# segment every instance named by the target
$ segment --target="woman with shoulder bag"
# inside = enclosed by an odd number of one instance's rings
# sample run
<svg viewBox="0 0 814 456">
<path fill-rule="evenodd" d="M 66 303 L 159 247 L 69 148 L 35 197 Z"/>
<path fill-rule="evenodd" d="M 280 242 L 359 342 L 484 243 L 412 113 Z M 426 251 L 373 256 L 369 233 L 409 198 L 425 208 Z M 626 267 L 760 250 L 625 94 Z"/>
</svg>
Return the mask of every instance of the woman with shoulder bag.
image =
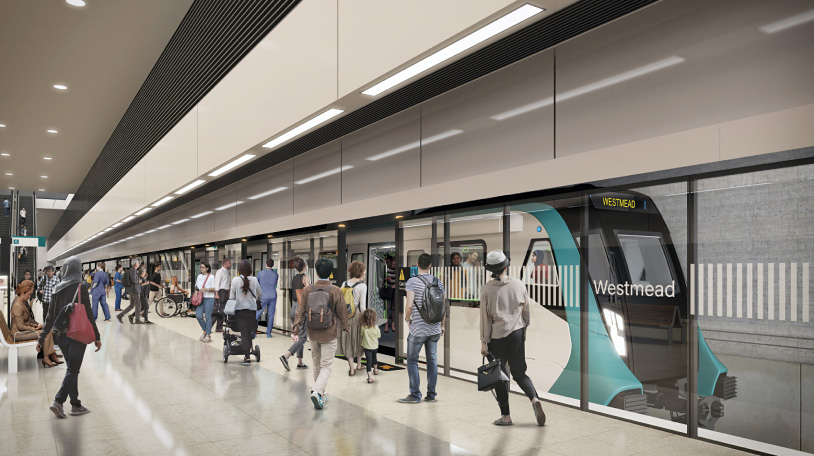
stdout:
<svg viewBox="0 0 814 456">
<path fill-rule="evenodd" d="M 73 256 L 66 261 L 62 269 L 62 280 L 53 292 L 48 312 L 42 332 L 39 337 L 37 347 L 38 351 L 42 350 L 47 335 L 51 333 L 58 315 L 63 314 L 63 309 L 76 303 L 81 304 L 86 315 L 82 316 L 77 313 L 70 314 L 70 320 L 86 317 L 93 333 L 94 344 L 97 352 L 101 349 L 102 345 L 97 327 L 92 313 L 89 287 L 82 279 L 82 263 L 78 257 Z M 76 416 L 86 414 L 90 411 L 83 406 L 78 398 L 78 377 L 84 356 L 87 344 L 69 336 L 73 325 L 73 321 L 68 327 L 67 333 L 60 331 L 60 335 L 55 341 L 62 351 L 67 366 L 67 370 L 61 386 L 50 406 L 52 413 L 59 418 L 66 418 L 63 408 L 64 402 L 70 398 L 72 409 L 69 415 Z M 82 312 L 82 307 L 74 306 L 75 312 Z"/>
<path fill-rule="evenodd" d="M 253 275 L 251 263 L 247 260 L 242 260 L 238 268 L 240 275 L 232 279 L 230 290 L 230 300 L 235 300 L 235 319 L 241 334 L 241 343 L 244 355 L 244 359 L 241 365 L 250 366 L 250 360 L 249 355 L 252 350 L 252 341 L 253 337 L 256 333 L 256 320 L 257 302 L 262 296 L 262 291 L 258 281 Z"/>
<path fill-rule="evenodd" d="M 361 334 L 362 313 L 367 309 L 367 287 L 363 280 L 365 273 L 365 265 L 358 261 L 352 261 L 348 269 L 349 280 L 342 284 L 341 290 L 345 295 L 345 290 L 350 289 L 355 309 L 352 318 L 349 313 L 348 321 L 350 330 L 340 332 L 338 338 L 338 355 L 344 355 L 347 359 L 349 366 L 349 376 L 354 376 L 357 370 L 362 370 L 362 357 L 364 353 L 364 348 L 362 347 Z"/>
<path fill-rule="evenodd" d="M 196 317 L 203 331 L 203 333 L 199 340 L 206 342 L 211 342 L 212 316 L 215 299 L 215 279 L 211 272 L 211 266 L 207 263 L 201 263 L 200 268 L 200 273 L 197 278 L 195 288 L 202 296 L 199 297 L 193 296 L 192 303 L 200 301 L 196 308 Z"/>
<path fill-rule="evenodd" d="M 484 357 L 494 357 L 500 360 L 502 369 L 506 372 L 506 363 L 508 362 L 512 377 L 531 401 L 538 425 L 544 425 L 546 419 L 541 402 L 530 378 L 526 375 L 525 346 L 525 333 L 530 321 L 530 300 L 525 286 L 521 280 L 508 277 L 507 272 L 510 261 L 501 250 L 495 250 L 488 253 L 485 268 L 491 272 L 492 279 L 483 286 L 481 294 L 481 352 Z M 499 426 L 512 425 L 509 407 L 509 382 L 502 382 L 494 388 L 502 416 L 492 423 Z"/>
</svg>

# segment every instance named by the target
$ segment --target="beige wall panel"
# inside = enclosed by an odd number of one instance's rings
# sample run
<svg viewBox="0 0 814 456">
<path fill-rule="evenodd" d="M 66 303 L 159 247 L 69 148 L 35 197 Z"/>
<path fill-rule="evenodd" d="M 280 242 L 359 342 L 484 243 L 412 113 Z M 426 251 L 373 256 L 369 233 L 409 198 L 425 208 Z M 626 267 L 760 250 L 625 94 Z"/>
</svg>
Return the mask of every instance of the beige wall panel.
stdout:
<svg viewBox="0 0 814 456">
<path fill-rule="evenodd" d="M 342 141 L 342 166 L 353 166 L 342 173 L 342 202 L 345 203 L 369 198 L 373 194 L 398 191 L 420 187 L 420 146 L 421 130 L 419 108 L 412 108 L 347 136 Z"/>
<path fill-rule="evenodd" d="M 336 1 L 306 0 L 299 5 L 199 103 L 199 175 L 226 162 L 262 141 L 321 109 L 336 100 Z"/>
<path fill-rule="evenodd" d="M 294 174 L 294 213 L 297 214 L 321 208 L 341 205 L 341 175 L 339 171 L 341 166 L 340 141 L 335 141 L 293 158 Z"/>
<path fill-rule="evenodd" d="M 182 212 L 182 216 L 177 216 L 175 220 L 180 220 L 185 218 L 190 220 L 182 224 L 176 225 L 171 228 L 174 231 L 178 231 L 183 232 L 182 238 L 187 238 L 198 235 L 210 233 L 214 231 L 216 218 L 220 215 L 215 210 L 215 201 L 216 199 L 214 194 L 210 194 L 203 198 L 196 200 L 194 204 L 186 205 L 189 207 Z"/>
<path fill-rule="evenodd" d="M 421 133 L 422 137 L 421 160 L 421 184 L 428 185 L 546 160 L 553 158 L 553 52 L 548 51 L 503 69 L 492 77 L 482 78 L 426 103 L 421 108 Z M 535 109 L 523 108 L 531 102 L 540 105 Z"/>
<path fill-rule="evenodd" d="M 216 231 L 236 227 L 236 205 L 244 203 L 242 201 L 238 202 L 236 195 L 236 184 L 232 184 L 215 192 L 214 199 L 214 228 Z"/>
<path fill-rule="evenodd" d="M 293 160 L 289 160 L 281 164 L 261 172 L 237 183 L 237 198 L 245 203 L 237 206 L 237 221 L 238 225 L 280 217 L 293 214 Z"/>
<path fill-rule="evenodd" d="M 150 204 L 168 195 L 197 177 L 196 171 L 197 155 L 197 107 L 195 107 L 165 135 L 153 149 L 139 162 L 145 166 L 145 204 Z"/>
<path fill-rule="evenodd" d="M 149 242 L 154 243 L 158 243 L 170 241 L 172 240 L 171 227 L 166 227 L 168 228 L 163 228 L 149 235 Z M 164 226 L 171 223 L 170 215 L 162 215 L 150 224 L 154 227 L 149 229 L 156 229 Z"/>
<path fill-rule="evenodd" d="M 760 28 L 811 9 L 811 1 L 787 0 L 765 2 L 760 0 L 680 1 L 671 0 L 657 3 L 557 47 L 557 157 L 564 156 L 803 105 L 814 102 L 814 61 L 811 57 L 810 43 L 814 42 L 814 27 L 806 24 L 773 33 L 766 33 Z"/>
<path fill-rule="evenodd" d="M 803 106 L 725 123 L 721 125 L 721 159 L 725 160 L 773 152 L 814 146 L 814 104 Z"/>
<path fill-rule="evenodd" d="M 447 0 L 443 1 L 417 0 L 406 2 L 371 0 L 340 0 L 338 16 L 339 28 L 338 62 L 339 78 L 339 98 L 355 90 L 408 61 L 480 21 L 513 2 L 509 0 Z"/>
</svg>

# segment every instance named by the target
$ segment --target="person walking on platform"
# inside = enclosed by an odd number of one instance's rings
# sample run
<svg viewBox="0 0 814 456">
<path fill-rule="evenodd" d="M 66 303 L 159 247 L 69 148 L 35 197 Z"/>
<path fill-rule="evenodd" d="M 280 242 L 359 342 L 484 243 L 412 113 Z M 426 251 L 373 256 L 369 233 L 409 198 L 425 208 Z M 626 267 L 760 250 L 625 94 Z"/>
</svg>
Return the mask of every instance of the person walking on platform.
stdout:
<svg viewBox="0 0 814 456">
<path fill-rule="evenodd" d="M 300 258 L 296 258 L 293 265 L 297 273 L 292 279 L 291 288 L 293 292 L 292 299 L 292 305 L 290 315 L 292 326 L 292 336 L 296 334 L 299 337 L 293 338 L 294 342 L 291 346 L 280 358 L 283 365 L 287 371 L 290 371 L 288 360 L 294 353 L 298 359 L 297 369 L 306 369 L 308 366 L 303 362 L 304 350 L 304 344 L 308 341 L 306 325 L 302 325 L 298 328 L 298 332 L 294 332 L 293 325 L 295 321 L 298 307 L 298 303 L 302 301 L 302 295 L 303 291 L 310 283 L 307 273 L 307 264 Z"/>
<path fill-rule="evenodd" d="M 425 350 L 427 377 L 427 392 L 424 402 L 435 402 L 437 394 L 436 390 L 437 378 L 437 344 L 444 331 L 445 318 L 441 322 L 433 323 L 425 323 L 417 307 L 423 306 L 424 292 L 428 284 L 435 279 L 429 272 L 431 265 L 431 256 L 425 253 L 420 255 L 417 262 L 418 270 L 418 276 L 410 278 L 406 283 L 407 305 L 405 312 L 405 320 L 409 326 L 409 332 L 407 340 L 407 366 L 409 382 L 410 394 L 404 398 L 398 400 L 400 403 L 418 404 L 422 399 L 418 366 L 418 359 L 422 346 Z M 439 280 L 439 287 L 442 294 L 445 290 Z"/>
<path fill-rule="evenodd" d="M 149 311 L 149 306 L 150 302 L 148 299 L 148 295 L 147 290 L 149 290 L 149 285 L 150 281 L 147 272 L 146 265 L 143 265 L 140 270 L 140 281 L 142 292 L 140 295 L 141 308 L 142 310 L 140 312 L 143 317 L 143 324 L 154 324 L 148 319 Z"/>
<path fill-rule="evenodd" d="M 252 277 L 252 267 L 249 260 L 242 260 L 239 265 L 239 276 L 232 279 L 229 298 L 236 301 L 235 310 L 235 319 L 241 335 L 241 342 L 244 358 L 242 365 L 249 366 L 251 362 L 249 356 L 252 350 L 252 341 L 256 331 L 256 324 L 257 300 L 262 299 L 263 293 L 256 277 Z"/>
<path fill-rule="evenodd" d="M 141 318 L 141 300 L 140 295 L 142 291 L 141 289 L 139 273 L 140 259 L 135 259 L 123 280 L 123 284 L 127 290 L 130 299 L 129 304 L 123 311 L 116 316 L 117 320 L 121 323 L 124 316 L 128 314 L 131 310 L 134 311 L 134 315 L 129 315 L 128 317 L 131 324 L 142 324 Z"/>
<path fill-rule="evenodd" d="M 117 264 L 115 270 L 114 280 L 115 300 L 115 307 L 114 311 L 121 311 L 122 292 L 124 288 L 122 284 L 122 274 L 123 268 L 121 264 Z"/>
<path fill-rule="evenodd" d="M 321 258 L 315 263 L 315 269 L 319 279 L 315 284 L 307 286 L 303 291 L 302 298 L 298 303 L 296 317 L 292 331 L 292 339 L 296 342 L 298 338 L 298 330 L 307 324 L 311 341 L 312 359 L 314 366 L 314 385 L 312 390 L 311 399 L 315 409 L 320 410 L 324 408 L 326 387 L 330 377 L 337 348 L 338 331 L 348 332 L 349 328 L 347 310 L 341 290 L 331 283 L 329 279 L 333 269 L 333 264 L 329 259 Z"/>
<path fill-rule="evenodd" d="M 153 266 L 153 273 L 150 279 L 149 283 L 150 291 L 148 305 L 149 310 L 149 304 L 153 303 L 162 297 L 162 291 L 163 285 L 161 275 L 162 266 L 160 263 Z"/>
<path fill-rule="evenodd" d="M 98 307 L 101 302 L 103 312 L 105 317 L 105 322 L 109 322 L 111 319 L 109 308 L 107 301 L 107 293 L 109 289 L 109 277 L 104 271 L 104 263 L 98 261 L 97 266 L 97 271 L 94 275 L 90 293 L 92 298 L 92 312 L 95 320 L 98 316 Z"/>
<path fill-rule="evenodd" d="M 49 265 L 45 267 L 45 274 L 38 284 L 38 287 L 41 292 L 40 295 L 40 299 L 42 303 L 43 311 L 42 309 L 43 320 L 44 320 L 49 311 L 49 307 L 52 301 L 52 295 L 57 286 L 60 282 L 60 278 L 56 277 L 53 266 Z"/>
<path fill-rule="evenodd" d="M 200 273 L 197 277 L 196 282 L 195 289 L 203 294 L 201 304 L 196 307 L 196 316 L 203 333 L 200 339 L 203 342 L 211 342 L 212 321 L 216 290 L 215 277 L 211 275 L 211 266 L 207 263 L 200 263 Z"/>
<path fill-rule="evenodd" d="M 507 272 L 510 261 L 501 250 L 493 250 L 487 254 L 485 269 L 491 272 L 492 279 L 483 286 L 480 299 L 481 307 L 481 354 L 491 361 L 495 358 L 501 360 L 501 367 L 505 371 L 508 362 L 512 377 L 531 401 L 538 425 L 544 425 L 546 418 L 539 398 L 532 382 L 525 372 L 527 368 L 525 354 L 526 329 L 530 322 L 530 299 L 524 283 L 519 279 L 508 277 Z M 513 425 L 509 407 L 509 382 L 503 382 L 494 389 L 502 416 L 492 423 L 499 426 Z"/>
<path fill-rule="evenodd" d="M 349 303 L 346 294 L 346 290 L 350 290 L 351 297 L 354 309 L 353 316 L 349 316 L 349 331 L 340 333 L 339 338 L 337 354 L 344 355 L 347 359 L 349 366 L 349 376 L 354 376 L 357 370 L 362 370 L 362 356 L 364 352 L 361 341 L 361 330 L 362 314 L 367 308 L 367 287 L 363 280 L 365 273 L 365 265 L 358 261 L 352 261 L 348 269 L 349 280 L 342 284 L 342 290 L 345 304 Z"/>
<path fill-rule="evenodd" d="M 217 294 L 215 308 L 213 312 L 213 317 L 216 323 L 216 332 L 223 332 L 222 328 L 224 317 L 224 309 L 229 296 L 230 288 L 230 277 L 231 259 L 225 258 L 222 263 L 222 267 L 216 272 L 215 279 Z"/>
<path fill-rule="evenodd" d="M 91 302 L 89 294 L 89 286 L 82 281 L 82 264 L 78 257 L 73 256 L 67 259 L 62 269 L 62 275 L 63 279 L 53 292 L 53 301 L 51 305 L 36 347 L 38 352 L 44 349 L 46 337 L 52 333 L 52 329 L 58 329 L 60 337 L 54 341 L 60 346 L 68 367 L 63 381 L 50 406 L 51 412 L 58 418 L 67 418 L 63 408 L 64 402 L 70 399 L 72 407 L 70 415 L 75 416 L 87 414 L 89 410 L 82 405 L 78 397 L 78 377 L 87 345 L 67 337 L 67 322 L 64 328 L 60 328 L 60 323 L 55 323 L 63 308 L 78 302 L 82 303 L 95 335 L 95 345 L 97 353 L 102 346 L 97 326 L 91 311 Z"/>
<path fill-rule="evenodd" d="M 266 268 L 257 274 L 257 279 L 261 287 L 263 296 L 261 303 L 261 309 L 256 311 L 256 320 L 259 324 L 260 318 L 264 310 L 267 310 L 267 326 L 266 333 L 268 338 L 272 338 L 272 329 L 275 317 L 276 310 L 277 294 L 278 273 L 273 269 L 274 265 L 274 260 L 270 258 L 266 260 Z"/>
</svg>

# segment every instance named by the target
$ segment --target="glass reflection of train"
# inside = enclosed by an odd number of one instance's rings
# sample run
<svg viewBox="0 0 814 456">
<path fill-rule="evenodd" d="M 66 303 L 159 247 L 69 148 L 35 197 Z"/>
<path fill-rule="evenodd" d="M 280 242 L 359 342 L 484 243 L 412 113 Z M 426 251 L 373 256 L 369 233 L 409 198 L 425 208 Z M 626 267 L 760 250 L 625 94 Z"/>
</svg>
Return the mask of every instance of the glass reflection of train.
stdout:
<svg viewBox="0 0 814 456">
<path fill-rule="evenodd" d="M 688 311 L 688 291 L 683 271 L 666 223 L 650 197 L 634 192 L 592 194 L 589 198 L 588 223 L 588 261 L 591 289 L 588 299 L 589 325 L 589 401 L 593 403 L 645 414 L 669 413 L 669 419 L 680 422 L 686 421 L 687 373 L 687 349 L 684 324 Z M 535 302 L 526 348 L 529 371 L 539 390 L 578 399 L 580 388 L 580 317 L 578 277 L 581 207 L 579 197 L 547 203 L 524 203 L 511 206 L 511 257 Z M 723 401 L 735 396 L 736 378 L 727 375 L 727 369 L 710 350 L 699 330 L 698 374 L 699 424 L 710 429 L 724 413 Z M 494 209 L 449 219 L 451 252 L 461 253 L 463 264 L 473 254 L 482 259 L 486 251 L 502 247 L 503 232 L 499 216 Z M 451 344 L 455 353 L 452 364 L 460 366 L 476 366 L 480 359 L 477 330 L 457 331 L 452 321 Z M 405 220 L 403 264 L 411 266 L 428 245 L 430 226 Z M 477 305 L 477 290 L 473 283 L 485 279 L 471 263 L 469 273 L 476 277 L 458 287 L 458 295 L 450 298 L 469 306 Z M 450 258 L 439 241 L 437 247 L 447 266 Z M 451 318 L 462 314 L 452 307 Z M 468 351 L 462 344 L 472 344 Z"/>
</svg>

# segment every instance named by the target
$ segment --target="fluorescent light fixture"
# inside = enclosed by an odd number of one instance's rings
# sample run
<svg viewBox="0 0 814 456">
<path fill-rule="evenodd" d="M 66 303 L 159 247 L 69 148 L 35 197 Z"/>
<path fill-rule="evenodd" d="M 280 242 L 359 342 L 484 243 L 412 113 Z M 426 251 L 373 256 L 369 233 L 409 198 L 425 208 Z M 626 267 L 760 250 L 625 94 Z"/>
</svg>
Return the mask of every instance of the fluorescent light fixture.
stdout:
<svg viewBox="0 0 814 456">
<path fill-rule="evenodd" d="M 246 154 L 239 158 L 209 174 L 210 177 L 215 177 L 220 175 L 250 160 L 256 156 L 252 154 Z"/>
<path fill-rule="evenodd" d="M 0 128 L 4 128 L 7 126 L 4 124 L 0 124 Z"/>
<path fill-rule="evenodd" d="M 9 153 L 4 153 L 0 154 L 1 155 L 7 157 L 11 156 L 10 155 Z"/>
<path fill-rule="evenodd" d="M 243 201 L 238 201 L 236 202 L 227 204 L 227 205 L 222 206 L 215 209 L 216 211 L 220 211 L 228 209 L 234 207 L 238 205 L 243 204 Z"/>
<path fill-rule="evenodd" d="M 60 84 L 56 84 L 52 86 L 55 87 L 53 88 L 60 90 L 67 90 L 67 86 Z"/>
<path fill-rule="evenodd" d="M 350 165 L 345 165 L 340 168 L 336 168 L 313 176 L 297 181 L 295 181 L 295 184 L 303 184 L 318 180 L 331 175 L 339 173 L 343 171 L 348 170 L 354 167 Z"/>
<path fill-rule="evenodd" d="M 332 108 L 303 123 L 266 143 L 261 147 L 268 148 L 273 148 L 319 125 L 344 112 L 344 110 Z"/>
<path fill-rule="evenodd" d="M 114 228 L 110 227 L 105 229 L 104 228 L 103 232 L 107 232 L 112 230 Z"/>
<path fill-rule="evenodd" d="M 195 219 L 208 215 L 213 213 L 213 211 L 205 211 L 198 214 L 190 216 L 190 218 Z"/>
<path fill-rule="evenodd" d="M 661 60 L 588 84 L 556 95 L 556 101 L 561 102 L 592 92 L 623 82 L 678 64 L 685 62 L 684 58 L 676 56 L 672 56 Z M 500 121 L 554 104 L 554 97 L 549 97 L 490 117 L 494 120 Z"/>
<path fill-rule="evenodd" d="M 136 237 L 140 237 L 146 234 L 144 233 L 140 233 L 133 236 Z"/>
<path fill-rule="evenodd" d="M 157 229 L 153 229 L 146 231 L 145 234 L 149 234 L 157 231 Z"/>
<path fill-rule="evenodd" d="M 9 176 L 13 176 L 13 173 L 10 173 L 6 172 L 5 175 Z"/>
<path fill-rule="evenodd" d="M 159 200 L 151 205 L 153 207 L 157 207 L 175 198 L 171 196 L 167 196 Z"/>
<path fill-rule="evenodd" d="M 111 226 L 114 228 L 115 228 L 122 225 L 123 223 L 124 222 L 119 222 Z"/>
<path fill-rule="evenodd" d="M 52 160 L 52 158 L 50 157 L 43 157 L 44 160 Z"/>
<path fill-rule="evenodd" d="M 544 11 L 544 9 L 529 4 L 525 4 L 519 8 L 427 57 L 397 73 L 362 92 L 363 94 L 373 96 L 377 95 L 458 55 L 512 27 Z"/>
<path fill-rule="evenodd" d="M 259 199 L 268 196 L 282 191 L 287 189 L 289 187 L 278 187 L 271 190 L 258 194 L 248 197 L 248 199 L 253 200 Z"/>
<path fill-rule="evenodd" d="M 175 194 L 179 195 L 183 194 L 204 183 L 206 181 L 204 180 L 199 179 L 191 183 L 175 192 Z"/>
<path fill-rule="evenodd" d="M 84 4 L 86 4 L 84 0 L 66 0 L 67 3 L 71 5 L 81 7 L 86 5 Z"/>
<path fill-rule="evenodd" d="M 122 220 L 122 223 L 125 223 L 130 221 L 134 219 L 136 217 L 131 215 L 126 218 Z"/>
<path fill-rule="evenodd" d="M 49 176 L 43 175 L 41 175 L 41 178 L 47 179 L 48 177 Z"/>
<path fill-rule="evenodd" d="M 419 147 L 423 144 L 429 144 L 435 142 L 463 133 L 463 130 L 453 129 L 418 141 L 417 141 L 367 158 L 368 161 L 375 161 L 405 152 Z"/>
<path fill-rule="evenodd" d="M 44 192 L 47 190 L 40 188 L 39 190 L 40 192 Z"/>
<path fill-rule="evenodd" d="M 58 130 L 50 129 L 47 130 L 48 133 L 52 133 L 54 134 L 58 133 Z"/>
<path fill-rule="evenodd" d="M 10 187 L 12 186 L 8 187 L 9 189 L 13 190 L 16 188 L 14 187 Z"/>
<path fill-rule="evenodd" d="M 159 230 L 160 230 L 168 228 L 172 225 L 171 224 L 168 224 L 161 226 L 156 229 Z"/>
<path fill-rule="evenodd" d="M 150 207 L 146 207 L 135 213 L 135 215 L 139 216 L 144 214 L 152 210 L 154 208 Z"/>
<path fill-rule="evenodd" d="M 190 220 L 191 219 L 185 218 L 172 223 L 172 225 L 178 225 L 186 222 Z"/>
<path fill-rule="evenodd" d="M 777 21 L 759 27 L 760 31 L 767 34 L 772 34 L 792 28 L 814 20 L 814 9 L 808 11 Z"/>
</svg>

